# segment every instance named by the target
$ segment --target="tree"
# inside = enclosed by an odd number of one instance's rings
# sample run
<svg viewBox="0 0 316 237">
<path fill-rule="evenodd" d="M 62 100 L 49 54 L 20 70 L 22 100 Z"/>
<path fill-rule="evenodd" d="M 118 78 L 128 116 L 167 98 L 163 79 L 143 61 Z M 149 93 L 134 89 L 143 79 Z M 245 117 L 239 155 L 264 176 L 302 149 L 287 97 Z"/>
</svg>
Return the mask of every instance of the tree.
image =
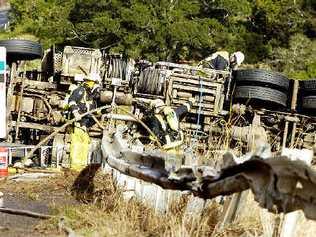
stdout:
<svg viewBox="0 0 316 237">
<path fill-rule="evenodd" d="M 11 34 L 13 37 L 17 35 L 27 33 L 31 33 L 38 37 L 43 44 L 47 47 L 54 43 L 60 43 L 65 41 L 71 35 L 71 23 L 67 19 L 70 10 L 73 6 L 73 1 L 53 0 L 33 0 L 29 1 L 19 0 L 11 0 L 10 3 L 11 7 L 10 18 L 11 30 L 13 31 Z"/>
<path fill-rule="evenodd" d="M 308 72 L 312 66 L 299 67 L 295 66 L 290 69 L 288 65 L 289 61 L 283 52 L 289 49 L 287 53 L 296 60 L 305 60 L 298 55 L 291 55 L 291 49 L 298 35 L 304 38 L 304 42 L 309 42 L 307 48 L 315 41 L 316 35 L 315 6 L 314 1 L 307 0 L 169 0 L 11 0 L 11 36 L 28 33 L 35 35 L 47 47 L 54 43 L 69 44 L 90 47 L 106 48 L 111 51 L 125 54 L 135 58 L 142 57 L 155 61 L 160 60 L 176 61 L 181 58 L 198 60 L 220 49 L 224 49 L 230 52 L 240 50 L 246 54 L 246 63 L 271 62 L 276 69 L 288 73 L 292 73 L 296 70 Z"/>
<path fill-rule="evenodd" d="M 201 9 L 201 2 L 196 0 L 169 1 L 171 0 L 144 1 L 140 0 L 122 1 L 82 1 L 77 2 L 70 16 L 69 20 L 73 23 L 79 34 L 84 36 L 85 41 L 93 42 L 93 45 L 98 47 L 116 44 L 111 50 L 123 52 L 134 57 L 146 57 L 153 60 L 166 60 L 177 59 L 177 53 L 184 47 L 188 47 L 190 52 L 194 52 L 198 51 L 201 55 L 205 49 L 209 49 L 214 46 L 213 36 L 217 29 L 222 27 L 218 21 L 200 15 Z"/>
<path fill-rule="evenodd" d="M 289 48 L 276 48 L 273 59 L 268 62 L 276 67 L 275 68 L 286 73 L 290 77 L 294 79 L 307 79 L 316 77 L 316 40 L 313 41 L 301 34 L 297 34 L 290 37 Z"/>
</svg>

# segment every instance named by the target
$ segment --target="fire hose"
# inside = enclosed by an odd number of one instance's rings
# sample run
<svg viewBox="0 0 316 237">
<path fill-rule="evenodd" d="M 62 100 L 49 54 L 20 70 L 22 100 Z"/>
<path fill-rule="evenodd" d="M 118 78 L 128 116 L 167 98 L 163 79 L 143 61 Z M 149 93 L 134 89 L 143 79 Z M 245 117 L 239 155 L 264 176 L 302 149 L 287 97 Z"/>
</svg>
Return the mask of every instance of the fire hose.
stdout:
<svg viewBox="0 0 316 237">
<path fill-rule="evenodd" d="M 60 132 L 64 130 L 66 127 L 79 120 L 86 116 L 94 113 L 101 110 L 108 109 L 112 106 L 107 105 L 105 106 L 99 107 L 97 108 L 82 114 L 76 119 L 77 118 L 70 120 L 57 129 L 52 133 L 46 137 L 33 148 L 23 159 L 23 161 L 24 161 L 32 157 L 36 150 L 37 151 L 42 145 L 46 144 L 46 143 Z"/>
</svg>

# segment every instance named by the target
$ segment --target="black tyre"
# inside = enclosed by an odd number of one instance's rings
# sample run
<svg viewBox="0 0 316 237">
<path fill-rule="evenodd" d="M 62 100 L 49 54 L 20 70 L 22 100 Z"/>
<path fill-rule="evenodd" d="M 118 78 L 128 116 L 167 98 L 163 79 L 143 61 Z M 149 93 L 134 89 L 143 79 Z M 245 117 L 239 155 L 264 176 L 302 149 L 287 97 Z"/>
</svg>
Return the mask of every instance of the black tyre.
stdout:
<svg viewBox="0 0 316 237">
<path fill-rule="evenodd" d="M 39 43 L 27 40 L 1 40 L 0 42 L 0 46 L 2 46 L 6 48 L 7 52 L 7 60 L 8 62 L 12 62 L 20 60 L 30 60 L 42 58 L 43 54 L 43 50 L 41 45 Z"/>
<path fill-rule="evenodd" d="M 307 96 L 303 98 L 303 102 L 302 107 L 305 109 L 316 109 L 316 96 Z"/>
<path fill-rule="evenodd" d="M 254 86 L 238 86 L 240 87 L 236 87 L 234 95 L 235 100 L 249 101 L 250 104 L 257 104 L 261 106 L 268 107 L 270 107 L 276 105 L 281 105 L 286 108 L 287 102 L 287 95 L 284 93 L 274 89 L 264 87 Z M 268 104 L 265 102 L 269 102 Z M 264 102 L 266 103 L 261 103 Z"/>
<path fill-rule="evenodd" d="M 311 80 L 302 81 L 302 89 L 306 92 L 316 92 L 316 79 L 309 79 Z"/>
<path fill-rule="evenodd" d="M 288 90 L 289 88 L 289 79 L 283 75 L 279 73 L 275 72 L 258 69 L 243 69 L 241 70 L 237 70 L 235 73 L 236 85 L 260 85 L 264 86 L 266 85 L 271 88 L 275 87 L 277 89 L 279 88 L 284 90 Z"/>
</svg>

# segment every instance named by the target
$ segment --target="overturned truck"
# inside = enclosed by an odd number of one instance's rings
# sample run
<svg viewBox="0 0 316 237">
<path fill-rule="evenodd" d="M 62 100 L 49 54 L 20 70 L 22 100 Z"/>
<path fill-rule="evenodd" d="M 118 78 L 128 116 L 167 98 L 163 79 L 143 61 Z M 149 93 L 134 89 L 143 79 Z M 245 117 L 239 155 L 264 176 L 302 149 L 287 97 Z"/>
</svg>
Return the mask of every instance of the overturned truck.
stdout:
<svg viewBox="0 0 316 237">
<path fill-rule="evenodd" d="M 259 126 L 266 135 L 267 140 L 271 145 L 273 151 L 278 151 L 283 147 L 303 148 L 314 149 L 316 139 L 315 135 L 316 123 L 315 116 L 316 106 L 316 86 L 315 80 L 304 81 L 300 83 L 289 79 L 279 73 L 256 69 L 241 69 L 234 72 L 220 71 L 167 62 L 158 62 L 154 64 L 143 65 L 118 54 L 108 54 L 104 50 L 67 46 L 61 49 L 53 47 L 44 53 L 40 44 L 31 41 L 21 40 L 0 41 L 0 46 L 4 46 L 7 51 L 7 60 L 9 76 L 7 82 L 7 121 L 8 127 L 5 139 L 7 142 L 33 145 L 65 123 L 67 115 L 64 110 L 64 102 L 69 86 L 84 74 L 95 73 L 100 75 L 101 95 L 100 104 L 108 104 L 127 105 L 130 112 L 137 116 L 141 116 L 137 106 L 132 106 L 132 101 L 139 99 L 153 99 L 160 98 L 168 105 L 175 107 L 187 101 L 191 97 L 195 97 L 196 101 L 191 112 L 181 124 L 186 133 L 186 146 L 195 149 L 197 153 L 204 155 L 213 150 L 221 149 L 224 143 L 227 147 L 239 148 L 241 153 L 247 150 L 253 137 L 249 136 L 254 126 Z M 50 142 L 53 148 L 53 154 L 47 158 L 55 163 L 59 152 L 65 158 L 69 153 L 69 138 L 64 130 Z M 103 116 L 99 119 L 105 123 L 109 120 L 121 120 L 125 122 L 135 121 L 131 116 L 119 114 L 111 114 L 111 116 Z M 27 60 L 41 59 L 41 67 L 34 70 L 26 69 Z M 98 144 L 102 135 L 102 130 L 96 126 L 91 129 L 90 134 Z M 63 147 L 57 151 L 55 147 Z"/>
<path fill-rule="evenodd" d="M 164 188 L 190 191 L 195 195 L 206 199 L 251 189 L 260 205 L 268 209 L 287 213 L 301 208 L 307 217 L 315 220 L 315 193 L 311 191 L 316 185 L 315 172 L 309 167 L 301 162 L 294 162 L 281 157 L 274 159 L 263 160 L 256 156 L 241 164 L 236 164 L 234 160 L 228 157 L 231 161 L 228 166 L 224 166 L 218 169 L 201 165 L 184 167 L 183 163 L 189 160 L 185 158 L 180 160 L 159 151 L 147 148 L 138 142 L 133 125 L 141 115 L 140 110 L 131 101 L 161 98 L 168 105 L 175 107 L 193 97 L 197 100 L 191 112 L 180 125 L 186 133 L 185 148 L 192 148 L 185 154 L 204 157 L 219 156 L 213 152 L 231 147 L 239 149 L 240 154 L 250 149 L 256 135 L 265 138 L 267 143 L 271 144 L 272 151 L 278 151 L 286 147 L 315 149 L 316 109 L 316 84 L 314 80 L 305 81 L 301 83 L 289 79 L 279 73 L 256 69 L 242 69 L 234 72 L 220 71 L 167 62 L 143 65 L 117 54 L 109 54 L 102 50 L 68 46 L 60 50 L 54 46 L 43 55 L 41 46 L 36 42 L 21 40 L 0 41 L 7 51 L 8 77 L 5 81 L 7 97 L 6 106 L 7 111 L 6 115 L 7 130 L 2 139 L 7 145 L 34 145 L 62 126 L 67 120 L 67 115 L 64 110 L 64 102 L 70 85 L 86 74 L 95 73 L 100 75 L 101 95 L 99 104 L 123 105 L 126 113 L 122 114 L 111 112 L 98 118 L 104 126 L 111 125 L 104 130 L 97 126 L 93 127 L 90 132 L 92 138 L 91 151 L 99 149 L 102 137 L 103 161 L 120 172 L 140 179 L 158 184 Z M 44 163 L 69 165 L 69 145 L 70 141 L 66 128 L 48 141 L 52 151 L 45 155 Z M 41 67 L 36 70 L 26 70 L 27 60 L 41 59 Z M 113 119 L 123 121 L 123 131 L 119 126 L 111 127 Z M 91 160 L 100 162 L 99 154 L 91 152 Z M 16 156 L 25 156 L 25 154 L 16 154 Z"/>
</svg>

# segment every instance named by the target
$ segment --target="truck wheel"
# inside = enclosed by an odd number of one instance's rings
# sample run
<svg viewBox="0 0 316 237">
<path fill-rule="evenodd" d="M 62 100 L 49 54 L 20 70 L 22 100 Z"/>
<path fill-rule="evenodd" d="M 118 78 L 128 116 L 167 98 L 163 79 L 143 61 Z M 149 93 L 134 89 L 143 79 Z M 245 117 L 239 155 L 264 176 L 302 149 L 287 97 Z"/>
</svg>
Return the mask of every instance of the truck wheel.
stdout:
<svg viewBox="0 0 316 237">
<path fill-rule="evenodd" d="M 248 101 L 250 104 L 254 104 L 254 105 L 258 104 L 269 107 L 272 106 L 277 105 L 275 104 L 280 105 L 284 107 L 286 107 L 287 103 L 287 95 L 284 93 L 277 90 L 265 87 L 253 86 L 239 86 L 235 88 L 234 99 L 238 101 L 240 100 L 244 102 L 244 101 Z M 268 104 L 266 103 L 263 104 L 259 102 L 269 102 Z"/>
<path fill-rule="evenodd" d="M 279 73 L 275 72 L 258 69 L 244 69 L 240 70 L 237 70 L 235 75 L 236 83 L 237 86 L 246 85 L 260 85 L 264 86 L 267 85 L 268 87 L 277 89 L 279 88 L 283 90 L 288 90 L 289 88 L 289 79 L 283 75 Z"/>
<path fill-rule="evenodd" d="M 307 96 L 303 98 L 303 103 L 302 107 L 305 109 L 316 109 L 316 96 Z"/>
<path fill-rule="evenodd" d="M 43 50 L 41 45 L 38 43 L 33 41 L 25 40 L 18 40 L 14 39 L 16 40 L 1 40 L 0 42 L 0 46 L 2 46 L 6 48 L 8 61 L 9 63 L 12 62 L 20 60 L 29 60 L 38 59 L 42 58 L 43 54 Z"/>
<path fill-rule="evenodd" d="M 311 79 L 309 80 L 303 81 L 302 84 L 302 89 L 306 92 L 316 92 L 316 79 Z"/>
</svg>

